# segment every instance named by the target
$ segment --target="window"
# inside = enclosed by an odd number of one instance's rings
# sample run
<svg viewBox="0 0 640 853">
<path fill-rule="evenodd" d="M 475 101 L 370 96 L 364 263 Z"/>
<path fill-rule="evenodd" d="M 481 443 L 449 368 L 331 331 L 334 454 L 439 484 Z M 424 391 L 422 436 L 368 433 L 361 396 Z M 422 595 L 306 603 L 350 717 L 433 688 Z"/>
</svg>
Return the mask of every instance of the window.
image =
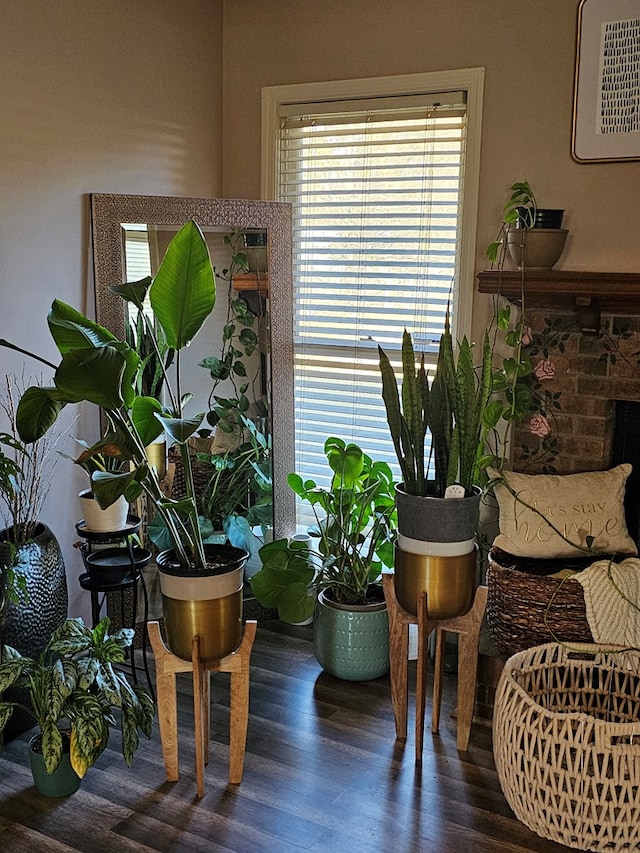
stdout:
<svg viewBox="0 0 640 853">
<path fill-rule="evenodd" d="M 434 359 L 448 300 L 451 304 L 457 334 L 467 330 L 473 276 L 462 285 L 475 244 L 475 203 L 477 180 L 476 132 L 470 133 L 469 122 L 478 118 L 479 80 L 458 89 L 429 90 L 423 75 L 411 75 L 410 80 L 399 78 L 394 92 L 388 79 L 382 97 L 355 97 L 355 87 L 375 92 L 375 81 L 354 81 L 352 86 L 332 84 L 333 96 L 317 99 L 318 87 L 276 87 L 266 91 L 266 130 L 271 109 L 273 196 L 293 205 L 294 329 L 296 436 L 296 471 L 326 483 L 323 444 L 329 434 L 358 442 L 372 457 L 388 461 L 399 476 L 387 427 L 378 368 L 377 345 L 399 353 L 403 328 L 411 330 L 416 344 Z"/>
</svg>

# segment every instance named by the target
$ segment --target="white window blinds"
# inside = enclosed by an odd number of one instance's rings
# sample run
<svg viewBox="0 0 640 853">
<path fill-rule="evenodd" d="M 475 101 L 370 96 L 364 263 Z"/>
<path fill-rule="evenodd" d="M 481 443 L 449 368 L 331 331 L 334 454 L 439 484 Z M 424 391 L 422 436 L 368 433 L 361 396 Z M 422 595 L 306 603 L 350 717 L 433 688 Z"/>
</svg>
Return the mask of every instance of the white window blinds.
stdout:
<svg viewBox="0 0 640 853">
<path fill-rule="evenodd" d="M 279 199 L 293 204 L 296 449 L 296 471 L 321 480 L 327 466 L 322 452 L 325 439 L 332 434 L 358 442 L 372 457 L 389 461 L 397 472 L 380 392 L 377 346 L 399 350 L 404 327 L 411 331 L 416 345 L 435 356 L 448 300 L 455 314 L 465 147 L 465 96 L 461 92 L 325 104 L 282 105 L 279 145 Z"/>
</svg>

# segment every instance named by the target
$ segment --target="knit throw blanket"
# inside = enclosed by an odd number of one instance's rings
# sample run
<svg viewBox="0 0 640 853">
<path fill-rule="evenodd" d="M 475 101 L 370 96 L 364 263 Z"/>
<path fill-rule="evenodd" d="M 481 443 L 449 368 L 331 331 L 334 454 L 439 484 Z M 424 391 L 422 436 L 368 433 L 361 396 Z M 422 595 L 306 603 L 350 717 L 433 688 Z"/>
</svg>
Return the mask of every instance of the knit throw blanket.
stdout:
<svg viewBox="0 0 640 853">
<path fill-rule="evenodd" d="M 614 563 L 606 559 L 597 561 L 581 572 L 576 573 L 574 577 L 583 587 L 588 623 L 595 642 L 602 644 L 612 644 L 636 648 L 640 648 L 640 558 L 628 558 L 619 563 Z"/>
</svg>

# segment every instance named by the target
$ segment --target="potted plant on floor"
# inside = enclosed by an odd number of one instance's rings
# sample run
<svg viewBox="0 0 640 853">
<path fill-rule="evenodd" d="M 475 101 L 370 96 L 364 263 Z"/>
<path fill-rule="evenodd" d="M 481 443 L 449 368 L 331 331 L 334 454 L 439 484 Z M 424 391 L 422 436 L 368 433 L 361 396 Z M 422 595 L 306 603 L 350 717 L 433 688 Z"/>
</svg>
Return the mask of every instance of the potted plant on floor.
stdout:
<svg viewBox="0 0 640 853">
<path fill-rule="evenodd" d="M 23 390 L 21 380 L 13 375 L 6 375 L 4 391 L 0 393 L 0 407 L 6 416 L 9 431 L 0 437 L 0 574 L 3 578 L 0 582 L 0 639 L 19 649 L 21 653 L 34 656 L 41 652 L 52 631 L 67 617 L 68 593 L 64 560 L 56 535 L 42 519 L 43 505 L 51 486 L 58 457 L 57 450 L 63 436 L 63 430 L 54 430 L 27 448 L 19 437 L 16 423 L 18 400 Z M 12 719 L 7 734 L 14 735 L 25 729 L 30 720 L 18 712 Z"/>
<path fill-rule="evenodd" d="M 387 463 L 375 462 L 356 445 L 331 436 L 325 443 L 325 452 L 331 473 L 331 484 L 327 489 L 297 474 L 289 474 L 288 484 L 299 497 L 310 504 L 317 523 L 309 532 L 314 545 L 281 539 L 265 545 L 260 551 L 263 567 L 251 580 L 252 591 L 264 607 L 278 610 L 280 618 L 291 623 L 301 623 L 315 612 L 313 632 L 315 654 L 323 668 L 332 675 L 349 680 L 369 680 L 383 675 L 389 668 L 388 619 L 380 579 L 383 568 L 391 565 L 396 522 L 393 475 Z"/>
<path fill-rule="evenodd" d="M 161 327 L 167 348 L 176 351 L 173 381 L 165 374 L 166 407 L 156 399 L 135 393 L 142 360 L 131 346 L 65 303 L 55 300 L 48 315 L 49 328 L 62 358 L 58 365 L 38 359 L 55 371 L 52 388 L 30 387 L 21 398 L 17 414 L 18 431 L 25 442 L 35 441 L 48 430 L 65 404 L 85 401 L 99 406 L 107 423 L 107 430 L 122 459 L 128 462 L 127 470 L 118 472 L 97 471 L 92 474 L 92 490 L 101 506 L 107 507 L 125 493 L 130 500 L 144 492 L 167 527 L 172 547 L 158 556 L 167 638 L 173 653 L 190 661 L 192 636 L 200 634 L 203 661 L 216 660 L 237 649 L 241 639 L 243 565 L 248 553 L 230 546 L 205 546 L 200 529 L 187 441 L 201 425 L 203 413 L 187 414 L 190 396 L 182 387 L 182 353 L 201 328 L 215 305 L 215 276 L 202 232 L 195 222 L 187 222 L 174 237 L 154 278 L 115 286 L 111 289 L 142 312 L 148 293 L 151 318 L 145 313 L 149 335 L 156 340 L 156 326 Z M 156 470 L 150 463 L 145 449 L 162 433 L 181 450 L 187 493 L 176 501 L 165 496 Z M 87 450 L 100 454 L 104 448 L 100 442 Z M 15 344 L 0 342 L 16 350 L 33 355 Z"/>
<path fill-rule="evenodd" d="M 153 702 L 145 689 L 137 685 L 132 686 L 115 667 L 125 661 L 125 651 L 132 641 L 134 630 L 125 628 L 109 636 L 109 620 L 106 616 L 93 630 L 85 627 L 81 619 L 67 619 L 54 631 L 42 652 L 35 659 L 22 655 L 14 648 L 5 645 L 0 666 L 0 695 L 9 687 L 20 687 L 28 697 L 24 709 L 33 719 L 40 731 L 29 740 L 29 752 L 34 781 L 39 792 L 46 796 L 65 796 L 77 790 L 81 779 L 107 746 L 111 727 L 119 726 L 122 738 L 122 753 L 128 767 L 139 744 L 139 732 L 150 738 L 154 709 Z M 4 729 L 18 703 L 0 700 L 0 732 Z"/>
<path fill-rule="evenodd" d="M 395 585 L 398 602 L 410 613 L 416 614 L 418 597 L 423 590 L 428 592 L 430 615 L 434 618 L 447 618 L 465 612 L 471 604 L 476 580 L 475 538 L 478 522 L 481 492 L 479 486 L 489 432 L 494 429 L 503 412 L 501 401 L 490 402 L 493 386 L 492 348 L 487 331 L 484 337 L 481 366 L 476 370 L 473 358 L 473 348 L 465 336 L 455 356 L 447 311 L 433 380 L 429 383 L 424 355 L 417 359 L 410 334 L 405 330 L 402 347 L 403 380 L 401 393 L 388 355 L 379 347 L 382 392 L 390 431 L 403 479 L 396 489 L 398 516 L 398 539 L 395 558 Z M 431 437 L 429 453 L 425 453 L 427 432 Z"/>
</svg>

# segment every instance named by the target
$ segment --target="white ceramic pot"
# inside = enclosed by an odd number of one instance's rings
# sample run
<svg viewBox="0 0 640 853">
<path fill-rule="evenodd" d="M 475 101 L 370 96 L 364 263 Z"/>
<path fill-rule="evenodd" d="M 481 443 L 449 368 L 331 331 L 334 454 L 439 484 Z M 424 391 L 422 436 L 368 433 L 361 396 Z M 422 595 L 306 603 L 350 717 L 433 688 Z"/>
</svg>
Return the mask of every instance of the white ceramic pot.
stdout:
<svg viewBox="0 0 640 853">
<path fill-rule="evenodd" d="M 126 528 L 129 509 L 129 505 L 123 495 L 113 504 L 105 509 L 101 508 L 90 490 L 85 490 L 79 494 L 81 513 L 86 529 L 93 532 L 116 532 Z"/>
</svg>

